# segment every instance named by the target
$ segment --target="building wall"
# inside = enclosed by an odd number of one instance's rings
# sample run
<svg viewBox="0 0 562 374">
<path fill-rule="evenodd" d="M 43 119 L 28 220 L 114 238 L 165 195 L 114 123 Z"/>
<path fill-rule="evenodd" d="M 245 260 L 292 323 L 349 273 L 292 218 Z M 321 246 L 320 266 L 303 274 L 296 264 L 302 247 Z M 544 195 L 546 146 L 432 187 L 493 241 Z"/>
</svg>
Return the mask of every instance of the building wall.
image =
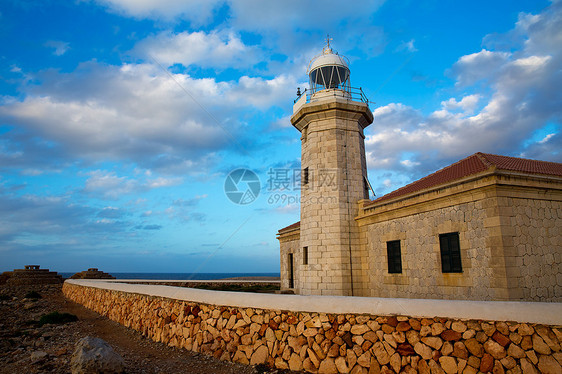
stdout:
<svg viewBox="0 0 562 374">
<path fill-rule="evenodd" d="M 370 273 L 370 284 L 368 296 L 387 297 L 470 299 L 477 300 L 506 299 L 502 297 L 497 297 L 491 284 L 495 275 L 490 265 L 490 254 L 486 244 L 487 229 L 484 225 L 485 213 L 482 200 L 450 207 L 446 207 L 374 224 L 364 227 L 367 244 L 368 262 Z M 458 232 L 461 252 L 462 273 L 442 273 L 439 243 L 439 234 Z M 386 243 L 393 240 L 401 240 L 402 274 L 389 274 Z"/>
<path fill-rule="evenodd" d="M 562 202 L 542 199 L 530 199 L 506 197 L 505 204 L 512 207 L 513 215 L 511 219 L 514 233 L 513 242 L 517 255 L 515 264 L 518 271 L 511 281 L 524 292 L 522 296 L 524 300 L 543 301 L 562 301 Z"/>
<path fill-rule="evenodd" d="M 260 300 L 269 299 L 274 308 L 252 306 L 224 305 L 180 299 L 181 290 L 197 297 L 214 299 L 218 293 L 221 300 L 228 300 L 230 292 L 193 290 L 161 286 L 122 285 L 121 289 L 130 288 L 130 292 L 108 288 L 98 281 L 75 281 L 66 281 L 62 289 L 66 297 L 110 319 L 135 330 L 152 340 L 176 347 L 213 356 L 218 359 L 252 365 L 265 364 L 271 367 L 316 373 L 462 373 L 475 374 L 479 372 L 510 373 L 560 373 L 562 369 L 562 331 L 559 327 L 521 321 L 521 315 L 529 315 L 536 321 L 536 314 L 549 315 L 556 325 L 560 322 L 560 308 L 556 305 L 521 305 L 517 307 L 507 306 L 508 312 L 500 306 L 490 304 L 441 301 L 441 305 L 425 310 L 433 316 L 447 310 L 466 315 L 467 310 L 480 311 L 476 319 L 376 315 L 372 314 L 279 310 L 279 298 L 291 299 L 290 305 L 303 307 L 299 296 L 273 295 L 274 301 L 268 295 L 239 293 L 235 300 L 246 300 L 250 304 L 260 304 Z M 424 307 L 419 301 L 404 301 L 401 308 L 419 313 Z M 496 316 L 501 314 L 521 322 L 514 322 L 486 319 L 492 310 Z M 305 301 L 307 310 L 314 310 L 319 300 Z M 346 310 L 354 307 L 359 298 L 348 298 Z M 341 298 L 330 302 L 334 304 L 342 303 Z"/>
<path fill-rule="evenodd" d="M 361 296 L 485 300 L 562 301 L 562 191 L 555 189 L 514 182 L 500 176 L 489 176 L 400 201 L 369 208 L 358 218 L 362 243 L 357 252 L 357 263 L 354 267 L 363 269 L 355 278 L 368 284 Z M 459 232 L 462 273 L 442 273 L 441 266 L 439 234 Z M 389 274 L 386 241 L 401 240 L 402 274 Z"/>
<path fill-rule="evenodd" d="M 280 268 L 281 290 L 292 290 L 296 293 L 299 293 L 300 278 L 303 276 L 301 267 L 302 261 L 302 250 L 300 246 L 299 232 L 298 229 L 278 237 L 280 244 Z M 290 263 L 290 254 L 292 254 L 293 266 L 293 287 L 290 286 Z"/>
</svg>

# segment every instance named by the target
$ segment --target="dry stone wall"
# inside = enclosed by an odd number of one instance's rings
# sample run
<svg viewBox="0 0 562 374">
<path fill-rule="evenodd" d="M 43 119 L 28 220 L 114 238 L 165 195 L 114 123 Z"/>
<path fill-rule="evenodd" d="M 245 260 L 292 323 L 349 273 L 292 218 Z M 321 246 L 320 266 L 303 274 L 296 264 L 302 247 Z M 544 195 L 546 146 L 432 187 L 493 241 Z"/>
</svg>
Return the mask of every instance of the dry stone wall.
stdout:
<svg viewBox="0 0 562 374">
<path fill-rule="evenodd" d="M 518 273 L 513 280 L 522 291 L 524 299 L 536 301 L 549 300 L 562 300 L 562 201 L 557 201 L 505 198 L 504 204 L 512 208 L 511 223 L 514 231 L 513 242 L 517 256 L 515 260 Z"/>
<path fill-rule="evenodd" d="M 562 373 L 562 326 L 548 326 L 538 324 L 440 318 L 414 318 L 406 316 L 385 316 L 299 312 L 212 305 L 66 283 L 62 289 L 67 297 L 125 326 L 135 329 L 151 339 L 188 350 L 205 353 L 220 359 L 248 364 L 264 364 L 281 369 L 302 370 L 314 373 L 465 373 Z"/>
</svg>

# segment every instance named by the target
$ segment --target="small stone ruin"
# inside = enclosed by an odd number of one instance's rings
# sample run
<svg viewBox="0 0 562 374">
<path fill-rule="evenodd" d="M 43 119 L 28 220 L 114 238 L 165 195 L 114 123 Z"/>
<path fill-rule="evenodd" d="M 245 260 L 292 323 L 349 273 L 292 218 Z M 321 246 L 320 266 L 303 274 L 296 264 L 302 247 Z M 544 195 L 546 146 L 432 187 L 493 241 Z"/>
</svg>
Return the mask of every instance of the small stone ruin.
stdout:
<svg viewBox="0 0 562 374">
<path fill-rule="evenodd" d="M 55 284 L 63 283 L 63 277 L 56 272 L 52 272 L 47 269 L 40 269 L 40 265 L 25 265 L 25 269 L 16 269 L 10 272 L 4 272 L 1 277 L 4 281 L 6 285 L 32 285 Z"/>
<path fill-rule="evenodd" d="M 109 274 L 102 271 L 100 271 L 96 268 L 90 268 L 86 271 L 83 271 L 75 274 L 70 277 L 70 279 L 117 279 Z"/>
</svg>

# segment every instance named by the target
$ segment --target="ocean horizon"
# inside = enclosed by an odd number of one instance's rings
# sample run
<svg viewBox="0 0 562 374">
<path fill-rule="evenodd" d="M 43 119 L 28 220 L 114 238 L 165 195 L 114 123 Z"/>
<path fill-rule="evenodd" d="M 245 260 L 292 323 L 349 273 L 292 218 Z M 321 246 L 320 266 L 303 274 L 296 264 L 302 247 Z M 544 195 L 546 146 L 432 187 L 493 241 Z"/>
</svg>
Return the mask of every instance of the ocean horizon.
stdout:
<svg viewBox="0 0 562 374">
<path fill-rule="evenodd" d="M 229 273 L 152 273 L 130 272 L 105 272 L 119 279 L 140 279 L 163 280 L 212 280 L 237 277 L 280 277 L 280 273 L 237 273 L 233 272 Z M 68 272 L 58 272 L 64 278 L 68 278 L 76 273 Z"/>
</svg>

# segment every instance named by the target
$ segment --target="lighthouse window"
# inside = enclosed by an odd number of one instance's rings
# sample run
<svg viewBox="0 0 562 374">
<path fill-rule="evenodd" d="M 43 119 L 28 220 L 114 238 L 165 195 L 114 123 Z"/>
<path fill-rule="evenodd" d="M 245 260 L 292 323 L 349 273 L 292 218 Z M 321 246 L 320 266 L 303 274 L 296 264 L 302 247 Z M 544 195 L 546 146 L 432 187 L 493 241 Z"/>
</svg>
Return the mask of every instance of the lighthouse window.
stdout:
<svg viewBox="0 0 562 374">
<path fill-rule="evenodd" d="M 309 170 L 307 166 L 303 171 L 303 175 L 302 180 L 304 185 L 307 185 L 309 181 Z"/>
<path fill-rule="evenodd" d="M 308 265 L 308 247 L 306 246 L 304 247 L 303 248 L 303 265 Z"/>
</svg>

